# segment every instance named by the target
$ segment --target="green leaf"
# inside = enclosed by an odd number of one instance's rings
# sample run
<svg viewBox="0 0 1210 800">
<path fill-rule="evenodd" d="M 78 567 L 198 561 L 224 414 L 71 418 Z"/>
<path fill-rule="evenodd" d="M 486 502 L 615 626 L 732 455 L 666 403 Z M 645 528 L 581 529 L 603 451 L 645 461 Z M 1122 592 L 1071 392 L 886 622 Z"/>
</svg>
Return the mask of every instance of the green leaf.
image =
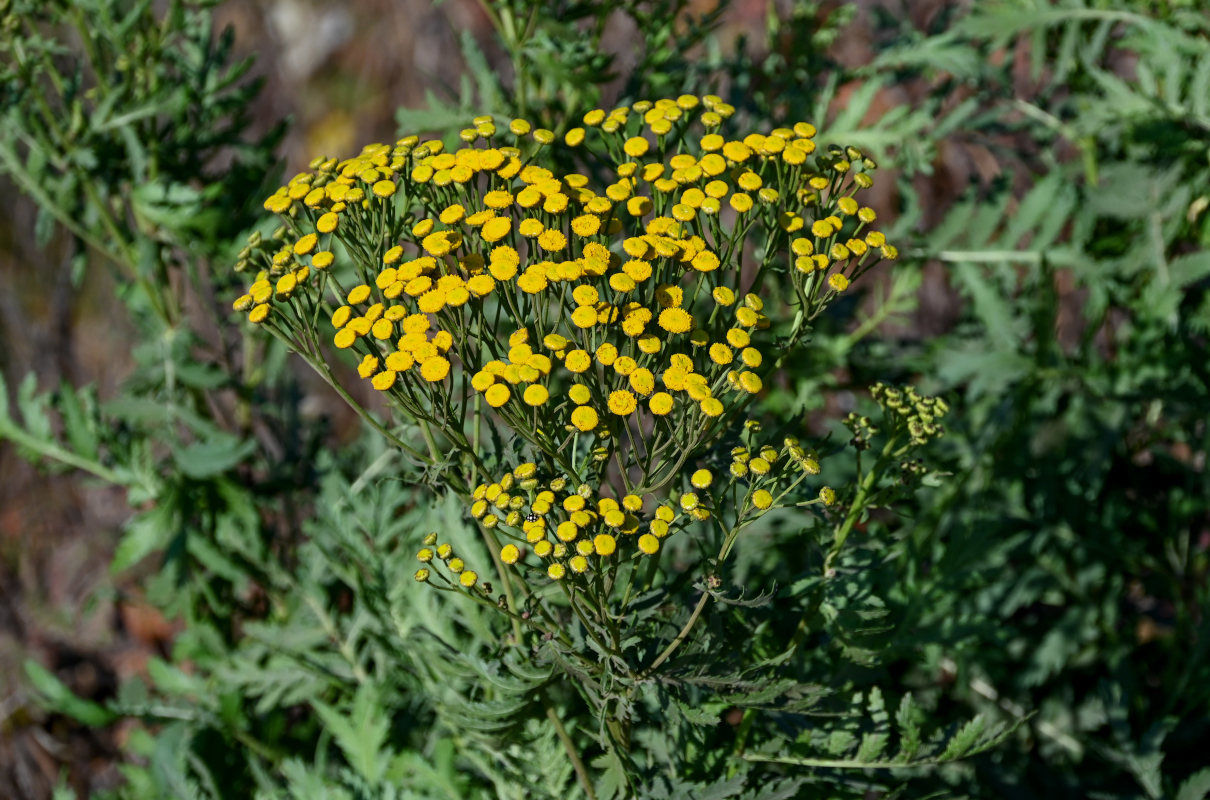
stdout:
<svg viewBox="0 0 1210 800">
<path fill-rule="evenodd" d="M 885 733 L 875 732 L 871 732 L 863 735 L 859 749 L 856 756 L 856 760 L 860 762 L 870 762 L 875 761 L 882 755 L 885 750 L 889 740 L 889 735 Z"/>
<path fill-rule="evenodd" d="M 425 132 L 441 133 L 469 125 L 471 117 L 463 109 L 443 103 L 431 90 L 426 90 L 425 95 L 426 107 L 413 109 L 401 108 L 396 111 L 396 121 L 400 131 L 409 134 Z"/>
<path fill-rule="evenodd" d="M 110 566 L 111 571 L 116 573 L 126 569 L 141 560 L 155 550 L 162 548 L 176 532 L 176 513 L 170 498 L 161 498 L 155 507 L 132 518 L 126 525 L 126 531 L 116 549 Z"/>
<path fill-rule="evenodd" d="M 977 715 L 960 728 L 956 734 L 950 739 L 947 745 L 937 759 L 942 762 L 961 758 L 970 752 L 978 743 L 983 733 L 985 726 L 985 721 L 982 715 Z"/>
<path fill-rule="evenodd" d="M 333 707 L 319 701 L 313 701 L 313 706 L 354 770 L 372 784 L 381 778 L 388 765 L 390 756 L 382 751 L 391 725 L 383 713 L 377 690 L 373 684 L 364 683 L 359 686 L 349 716 L 345 715 Z"/>
<path fill-rule="evenodd" d="M 1210 249 L 1188 254 L 1177 257 L 1169 264 L 1170 278 L 1175 285 L 1183 287 L 1201 280 L 1210 275 Z"/>
<path fill-rule="evenodd" d="M 185 424 L 195 435 L 207 437 L 224 435 L 213 423 L 194 412 L 179 405 L 166 403 L 154 397 L 128 395 L 124 395 L 105 402 L 102 407 L 102 412 L 139 427 L 171 427 L 178 423 Z"/>
<path fill-rule="evenodd" d="M 1011 305 L 1002 292 L 989 281 L 982 270 L 973 264 L 967 263 L 959 263 L 954 265 L 953 275 L 957 282 L 966 287 L 974 303 L 975 310 L 986 328 L 988 337 L 997 349 L 1016 352 L 1019 338 Z"/>
<path fill-rule="evenodd" d="M 48 399 L 46 395 L 37 393 L 37 378 L 31 371 L 22 381 L 18 388 L 17 397 L 17 405 L 20 410 L 24 427 L 29 434 L 38 439 L 45 441 L 53 440 L 53 430 L 51 421 L 46 411 Z"/>
<path fill-rule="evenodd" d="M 685 703 L 675 698 L 676 707 L 690 724 L 712 727 L 718 725 L 722 712 L 731 704 L 720 701 L 701 703 Z"/>
<path fill-rule="evenodd" d="M 158 658 L 153 657 L 148 661 L 147 668 L 149 676 L 158 688 L 170 694 L 181 695 L 198 695 L 204 690 L 204 682 L 195 675 L 184 672 L 177 667 Z"/>
<path fill-rule="evenodd" d="M 1210 793 L 1210 768 L 1205 768 L 1193 774 L 1180 785 L 1174 800 L 1204 800 Z"/>
<path fill-rule="evenodd" d="M 896 760 L 907 762 L 911 761 L 919 750 L 922 742 L 919 720 L 920 714 L 911 694 L 904 695 L 898 707 L 895 718 L 900 737 L 900 750 Z"/>
<path fill-rule="evenodd" d="M 855 737 L 851 732 L 841 729 L 837 729 L 832 731 L 828 736 L 823 748 L 829 755 L 836 756 L 841 756 L 848 752 L 855 742 Z"/>
<path fill-rule="evenodd" d="M 198 190 L 188 185 L 177 183 L 152 182 L 139 185 L 130 196 L 132 206 L 136 214 L 145 221 L 175 231 L 181 231 L 195 227 L 195 220 L 201 209 L 202 198 Z"/>
<path fill-rule="evenodd" d="M 790 800 L 801 796 L 800 789 L 807 780 L 801 778 L 788 778 L 783 780 L 767 781 L 762 781 L 760 786 L 750 792 L 743 795 L 744 800 Z"/>
<path fill-rule="evenodd" d="M 194 558 L 210 572 L 229 581 L 242 589 L 247 580 L 247 576 L 243 568 L 225 554 L 221 548 L 217 547 L 202 534 L 188 535 L 186 544 L 189 554 Z"/>
<path fill-rule="evenodd" d="M 40 695 L 39 699 L 48 709 L 67 715 L 88 726 L 97 727 L 109 724 L 116 718 L 115 714 L 97 703 L 78 697 L 50 671 L 32 659 L 27 659 L 24 664 L 25 672 L 33 687 Z"/>
<path fill-rule="evenodd" d="M 174 365 L 175 373 L 178 380 L 185 385 L 205 390 L 214 389 L 231 383 L 231 378 L 225 371 L 214 366 L 190 361 L 183 361 Z"/>
<path fill-rule="evenodd" d="M 741 774 L 734 777 L 699 788 L 691 795 L 699 800 L 723 800 L 737 796 L 744 788 L 746 781 L 746 776 Z"/>
<path fill-rule="evenodd" d="M 90 460 L 96 460 L 99 452 L 99 442 L 95 421 L 91 412 L 95 409 L 95 401 L 87 389 L 76 390 L 64 380 L 60 387 L 58 395 L 58 407 L 63 420 L 64 435 L 74 451 Z"/>
<path fill-rule="evenodd" d="M 320 770 L 323 766 L 305 762 L 292 757 L 281 764 L 281 771 L 288 783 L 289 797 L 298 800 L 352 800 L 353 796 L 344 789 L 333 785 L 328 781 Z"/>
<path fill-rule="evenodd" d="M 256 450 L 257 445 L 254 440 L 243 440 L 228 434 L 193 443 L 173 453 L 173 458 L 183 473 L 195 479 L 205 479 L 225 472 L 236 466 Z"/>
</svg>

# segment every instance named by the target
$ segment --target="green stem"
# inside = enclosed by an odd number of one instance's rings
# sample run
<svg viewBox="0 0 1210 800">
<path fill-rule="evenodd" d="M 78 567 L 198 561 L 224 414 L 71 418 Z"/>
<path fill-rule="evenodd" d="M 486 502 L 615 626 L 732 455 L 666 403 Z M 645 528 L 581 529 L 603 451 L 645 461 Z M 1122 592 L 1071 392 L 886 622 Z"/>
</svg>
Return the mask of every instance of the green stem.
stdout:
<svg viewBox="0 0 1210 800">
<path fill-rule="evenodd" d="M 829 573 L 845 542 L 864 510 L 870 493 L 881 471 L 881 466 L 892 453 L 897 437 L 892 436 L 887 442 L 877 460 L 869 469 L 859 486 L 858 491 L 827 555 L 823 567 L 825 575 Z"/>
<path fill-rule="evenodd" d="M 349 393 L 332 377 L 325 363 L 312 361 L 312 366 L 331 388 L 339 394 L 351 408 L 378 432 L 401 449 L 422 462 L 428 461 L 428 457 L 418 450 L 405 443 L 389 431 L 371 414 L 353 399 Z"/>
<path fill-rule="evenodd" d="M 88 459 L 54 444 L 37 438 L 16 427 L 2 427 L 0 431 L 0 440 L 8 439 L 20 448 L 31 450 L 43 457 L 91 474 L 113 485 L 124 486 L 129 484 L 118 473 L 93 460 Z M 151 488 L 144 484 L 138 484 L 147 491 Z"/>
<path fill-rule="evenodd" d="M 708 593 L 703 592 L 688 621 L 673 640 L 643 672 L 644 677 L 649 676 L 672 655 L 675 650 L 686 640 L 711 597 Z"/>
<path fill-rule="evenodd" d="M 490 554 L 498 576 L 503 586 L 511 617 L 514 637 L 518 645 L 522 643 L 523 634 L 519 619 L 516 615 L 517 607 L 511 577 L 507 570 L 506 566 L 501 560 L 499 555 L 501 547 L 498 539 L 493 532 L 480 525 L 478 525 Z"/>
<path fill-rule="evenodd" d="M 591 783 L 587 770 L 575 747 L 574 743 L 567 732 L 554 708 L 547 699 L 543 698 L 547 717 L 554 727 L 556 733 L 569 757 L 579 780 L 589 800 L 596 800 L 596 795 Z"/>
</svg>

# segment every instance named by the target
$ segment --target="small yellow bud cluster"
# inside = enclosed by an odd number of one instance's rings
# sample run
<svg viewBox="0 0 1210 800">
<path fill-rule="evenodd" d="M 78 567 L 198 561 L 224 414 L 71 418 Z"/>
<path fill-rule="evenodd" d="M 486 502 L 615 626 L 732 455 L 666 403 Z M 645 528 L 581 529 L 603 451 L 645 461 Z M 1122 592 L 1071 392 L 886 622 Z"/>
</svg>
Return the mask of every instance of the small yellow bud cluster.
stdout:
<svg viewBox="0 0 1210 800">
<path fill-rule="evenodd" d="M 941 437 L 944 433 L 944 427 L 939 423 L 949 410 L 948 404 L 942 398 L 923 396 L 911 385 L 902 389 L 892 388 L 880 382 L 871 387 L 871 395 L 897 427 L 901 427 L 906 430 L 913 446 L 920 446 L 932 439 Z"/>
<path fill-rule="evenodd" d="M 776 506 L 789 491 L 808 477 L 818 475 L 821 469 L 817 455 L 804 449 L 795 437 L 785 437 L 781 449 L 770 445 L 747 447 L 739 446 L 732 449 L 729 473 L 733 481 L 744 481 L 748 485 L 743 507 L 760 514 Z"/>
<path fill-rule="evenodd" d="M 510 540 L 501 547 L 500 558 L 505 564 L 527 566 L 526 556 L 531 553 L 551 580 L 573 578 L 608 564 L 612 560 L 659 552 L 661 541 L 679 526 L 678 513 L 670 502 L 656 503 L 650 495 L 626 494 L 619 498 L 606 496 L 589 484 L 575 484 L 564 477 L 542 478 L 535 463 L 527 462 L 506 473 L 499 481 L 476 486 L 470 500 L 470 515 L 486 528 L 500 532 Z"/>
<path fill-rule="evenodd" d="M 462 558 L 458 557 L 449 543 L 439 543 L 437 533 L 428 533 L 423 542 L 423 546 L 417 553 L 416 559 L 423 565 L 415 572 L 414 579 L 419 582 L 431 582 L 435 576 L 451 586 L 457 586 L 469 591 L 480 591 L 487 594 L 491 593 L 490 585 L 480 583 L 478 573 L 468 568 Z M 448 579 L 442 572 L 434 573 L 432 567 L 436 563 L 441 563 L 449 574 Z"/>
</svg>

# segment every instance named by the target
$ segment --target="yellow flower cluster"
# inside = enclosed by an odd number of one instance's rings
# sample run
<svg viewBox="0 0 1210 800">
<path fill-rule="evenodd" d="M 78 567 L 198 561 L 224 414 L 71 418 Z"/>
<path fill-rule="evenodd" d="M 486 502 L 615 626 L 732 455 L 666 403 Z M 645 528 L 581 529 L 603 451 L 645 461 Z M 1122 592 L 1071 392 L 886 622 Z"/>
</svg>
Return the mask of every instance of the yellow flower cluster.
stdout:
<svg viewBox="0 0 1210 800">
<path fill-rule="evenodd" d="M 463 559 L 456 554 L 451 543 L 439 543 L 437 533 L 428 533 L 423 541 L 424 546 L 417 554 L 417 559 L 422 565 L 414 575 L 415 580 L 422 582 L 429 582 L 436 578 L 451 587 L 458 587 L 466 591 L 478 591 L 491 595 L 491 584 L 481 583 L 477 572 L 468 568 Z M 433 565 L 440 563 L 450 572 L 448 576 L 440 572 L 434 572 Z"/>
<path fill-rule="evenodd" d="M 729 473 L 717 478 L 708 467 L 690 473 L 687 490 L 660 500 L 656 495 L 631 492 L 616 498 L 588 483 L 577 484 L 563 475 L 545 480 L 534 462 L 521 464 L 497 481 L 476 485 L 468 501 L 470 515 L 487 529 L 501 532 L 508 541 L 499 549 L 500 562 L 520 568 L 539 568 L 552 580 L 573 579 L 622 559 L 657 554 L 664 539 L 690 522 L 710 520 L 718 502 L 739 493 L 739 516 L 758 516 L 776 505 L 806 478 L 820 474 L 819 457 L 806 451 L 794 437 L 785 437 L 782 449 L 767 445 L 751 449 L 741 446 L 732 449 Z M 826 506 L 835 500 L 833 491 L 824 486 L 819 498 Z M 537 558 L 539 567 L 525 561 L 530 552 Z"/>
<path fill-rule="evenodd" d="M 731 460 L 728 470 L 731 479 L 736 482 L 743 481 L 746 485 L 744 496 L 740 504 L 740 512 L 758 515 L 772 508 L 782 505 L 782 500 L 807 477 L 820 474 L 819 457 L 805 450 L 795 437 L 786 437 L 780 449 L 768 444 L 758 447 L 734 447 L 731 452 Z"/>
<path fill-rule="evenodd" d="M 498 481 L 476 486 L 469 501 L 471 515 L 486 528 L 501 531 L 509 540 L 499 551 L 500 560 L 507 565 L 525 565 L 525 555 L 530 552 L 539 559 L 546 576 L 556 580 L 585 573 L 612 559 L 628 558 L 636 554 L 652 555 L 659 551 L 662 541 L 682 524 L 684 519 L 671 502 L 656 502 L 652 496 L 628 493 L 618 498 L 605 495 L 600 488 L 586 483 L 576 484 L 562 476 L 542 479 L 536 464 L 527 461 L 506 474 Z M 691 518 L 702 519 L 709 516 L 698 513 Z"/>
<path fill-rule="evenodd" d="M 722 131 L 735 110 L 716 96 L 684 96 L 588 113 L 561 138 L 518 119 L 498 129 L 492 117 L 476 117 L 457 150 L 416 136 L 366 147 L 350 160 L 318 159 L 264 202 L 283 224 L 272 237 L 253 237 L 239 264 L 257 273 L 234 307 L 319 362 L 327 344 L 355 355 L 356 371 L 407 417 L 432 423 L 477 465 L 485 463 L 473 418 L 508 427 L 529 445 L 536 470 L 563 476 L 541 485 L 516 471 L 473 490 L 472 512 L 484 525 L 514 529 L 517 539 L 499 555 L 507 562 L 529 547 L 555 572 L 583 572 L 593 559 L 616 558 L 620 540 L 634 539 L 638 552 L 655 552 L 676 521 L 675 506 L 695 518 L 709 513 L 710 503 L 656 502 L 656 492 L 677 484 L 685 461 L 718 441 L 809 329 L 811 320 L 877 261 L 898 255 L 874 225 L 876 214 L 856 198 L 873 184 L 874 163 L 854 148 L 817 147 L 815 127 L 807 123 L 729 138 Z M 776 497 L 761 484 L 763 452 L 735 454 L 730 472 L 753 480 L 744 507 L 769 508 Z M 542 165 L 544 149 L 559 146 L 581 172 L 557 172 Z M 813 461 L 789 448 L 779 458 L 804 466 Z"/>
</svg>

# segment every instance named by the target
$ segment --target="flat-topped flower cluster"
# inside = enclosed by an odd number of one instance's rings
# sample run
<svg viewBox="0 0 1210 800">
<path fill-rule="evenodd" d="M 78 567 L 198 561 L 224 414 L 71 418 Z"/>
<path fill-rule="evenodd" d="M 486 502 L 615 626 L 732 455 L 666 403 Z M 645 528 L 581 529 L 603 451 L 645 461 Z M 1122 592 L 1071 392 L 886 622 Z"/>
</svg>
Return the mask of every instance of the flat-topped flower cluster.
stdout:
<svg viewBox="0 0 1210 800">
<path fill-rule="evenodd" d="M 737 454 L 718 480 L 698 462 L 747 416 L 746 411 L 825 306 L 877 261 L 897 256 L 856 196 L 873 183 L 874 162 L 853 148 L 817 148 L 815 127 L 805 123 L 729 139 L 723 132 L 734 110 L 716 96 L 687 96 L 589 112 L 557 142 L 554 133 L 515 119 L 502 129 L 489 117 L 476 118 L 456 150 L 416 136 L 366 147 L 350 160 L 318 159 L 264 202 L 283 224 L 273 237 L 253 236 L 237 267 L 256 276 L 233 307 L 285 339 L 335 382 L 340 350 L 355 354 L 356 373 L 384 395 L 403 419 L 420 422 L 463 460 L 462 487 L 472 516 L 489 528 L 512 527 L 518 538 L 498 549 L 504 564 L 519 564 L 531 552 L 552 579 L 586 571 L 591 557 L 652 553 L 681 518 L 703 521 L 712 513 L 694 492 L 754 480 L 780 460 L 806 476 L 819 473 L 819 464 L 796 444 Z M 532 460 L 509 470 L 483 439 L 482 428 L 508 428 Z M 771 507 L 776 492 L 752 487 L 744 496 L 745 508 L 760 511 Z M 495 473 L 503 479 L 480 484 L 476 476 Z"/>
</svg>

